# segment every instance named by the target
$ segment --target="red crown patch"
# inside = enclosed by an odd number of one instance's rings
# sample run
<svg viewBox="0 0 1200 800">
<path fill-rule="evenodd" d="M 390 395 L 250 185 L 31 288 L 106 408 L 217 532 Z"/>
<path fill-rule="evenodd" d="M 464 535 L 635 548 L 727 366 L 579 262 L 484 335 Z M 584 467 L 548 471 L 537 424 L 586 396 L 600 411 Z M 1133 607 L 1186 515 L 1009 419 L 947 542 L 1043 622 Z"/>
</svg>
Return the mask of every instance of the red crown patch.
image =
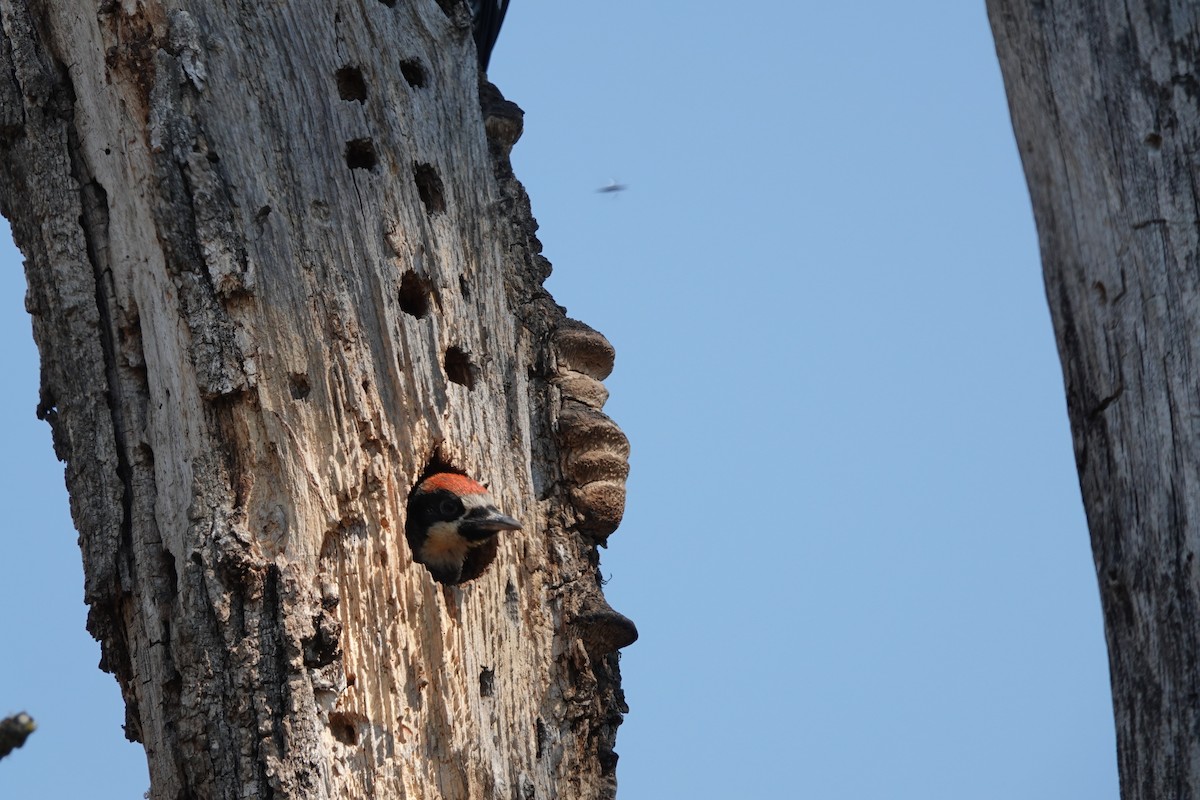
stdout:
<svg viewBox="0 0 1200 800">
<path fill-rule="evenodd" d="M 429 477 L 420 484 L 418 491 L 423 492 L 430 492 L 440 490 L 446 490 L 458 495 L 479 494 L 487 494 L 486 488 L 470 478 L 464 475 L 453 473 L 439 473 Z"/>
</svg>

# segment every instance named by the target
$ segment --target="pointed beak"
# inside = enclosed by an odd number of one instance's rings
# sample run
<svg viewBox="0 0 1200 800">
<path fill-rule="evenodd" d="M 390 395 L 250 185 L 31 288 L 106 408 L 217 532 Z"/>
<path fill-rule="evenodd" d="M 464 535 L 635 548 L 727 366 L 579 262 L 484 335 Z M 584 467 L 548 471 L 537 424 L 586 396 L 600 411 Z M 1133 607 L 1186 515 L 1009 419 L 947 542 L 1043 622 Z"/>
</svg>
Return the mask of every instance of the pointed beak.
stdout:
<svg viewBox="0 0 1200 800">
<path fill-rule="evenodd" d="M 521 530 L 522 524 L 513 518 L 493 511 L 484 516 L 474 517 L 468 516 L 460 525 L 460 531 L 470 539 L 473 535 L 480 538 L 508 530 Z"/>
</svg>

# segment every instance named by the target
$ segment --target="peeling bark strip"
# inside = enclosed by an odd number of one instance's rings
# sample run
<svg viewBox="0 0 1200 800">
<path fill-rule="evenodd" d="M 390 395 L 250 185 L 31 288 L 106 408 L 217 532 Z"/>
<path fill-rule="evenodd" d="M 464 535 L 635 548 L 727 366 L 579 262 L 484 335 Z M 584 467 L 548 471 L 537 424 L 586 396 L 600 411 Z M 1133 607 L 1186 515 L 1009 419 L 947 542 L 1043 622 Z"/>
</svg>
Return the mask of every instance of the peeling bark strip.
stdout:
<svg viewBox="0 0 1200 800">
<path fill-rule="evenodd" d="M 615 734 L 624 710 L 615 650 L 637 637 L 631 622 L 608 607 L 600 590 L 597 549 L 617 527 L 623 507 L 629 442 L 601 411 L 613 350 L 600 334 L 567 318 L 541 286 L 548 273 L 525 192 L 512 174 L 507 154 L 521 133 L 521 112 L 480 79 L 471 53 L 469 19 L 461 2 L 290 3 L 103 0 L 90 13 L 77 3 L 0 0 L 0 204 L 26 257 L 28 304 L 43 363 L 40 415 L 51 423 L 80 535 L 91 629 L 127 700 L 127 736 L 147 745 L 154 798 L 607 798 L 615 794 Z M 432 466 L 462 470 L 482 481 L 525 529 L 503 540 L 489 571 L 461 588 L 442 588 L 412 559 L 403 535 L 405 502 L 416 479 Z"/>
<path fill-rule="evenodd" d="M 1038 228 L 1046 285 L 1061 357 L 1077 461 L 1102 598 L 1112 678 L 1122 798 L 1132 800 L 1197 797 L 1200 793 L 1200 550 L 1200 207 L 1196 158 L 1200 150 L 1200 5 L 1190 2 L 1095 0 L 988 0 L 989 11 Z"/>
</svg>

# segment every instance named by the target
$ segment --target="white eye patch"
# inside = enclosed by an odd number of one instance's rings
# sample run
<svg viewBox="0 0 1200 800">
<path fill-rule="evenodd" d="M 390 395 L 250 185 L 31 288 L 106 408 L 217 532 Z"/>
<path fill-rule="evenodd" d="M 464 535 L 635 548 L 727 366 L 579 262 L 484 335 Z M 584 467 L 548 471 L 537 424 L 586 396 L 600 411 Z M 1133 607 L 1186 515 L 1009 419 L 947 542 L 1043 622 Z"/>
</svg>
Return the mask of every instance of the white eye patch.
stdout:
<svg viewBox="0 0 1200 800">
<path fill-rule="evenodd" d="M 460 498 L 466 510 L 469 511 L 475 508 L 489 508 L 493 505 L 489 494 L 479 493 L 462 495 Z"/>
</svg>

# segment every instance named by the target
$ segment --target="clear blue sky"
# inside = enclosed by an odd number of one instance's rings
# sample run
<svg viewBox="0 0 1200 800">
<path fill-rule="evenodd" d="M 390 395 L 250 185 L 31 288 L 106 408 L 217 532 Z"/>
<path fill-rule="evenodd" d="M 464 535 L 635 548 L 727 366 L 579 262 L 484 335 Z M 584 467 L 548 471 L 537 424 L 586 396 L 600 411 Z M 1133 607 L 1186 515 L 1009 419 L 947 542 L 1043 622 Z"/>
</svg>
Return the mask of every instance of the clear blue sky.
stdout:
<svg viewBox="0 0 1200 800">
<path fill-rule="evenodd" d="M 556 271 L 547 285 L 569 312 L 607 334 L 619 352 L 608 409 L 634 443 L 626 519 L 602 559 L 611 603 L 638 623 L 642 636 L 621 661 L 631 711 L 618 737 L 621 800 L 772 798 L 943 800 L 1116 800 L 1118 793 L 1103 629 L 1029 206 L 982 1 L 728 4 L 514 0 L 492 62 L 491 77 L 526 113 L 526 134 L 513 153 Z M 86 635 L 78 549 L 48 428 L 35 420 L 37 374 L 18 258 L 7 248 L 0 257 L 7 439 L 2 491 L 9 534 L 1 538 L 0 713 L 28 709 L 42 726 L 25 748 L 0 763 L 0 797 L 137 799 L 148 786 L 142 751 L 121 738 L 123 713 L 115 681 L 95 669 L 99 647 Z M 613 196 L 593 191 L 615 177 L 630 188 Z"/>
</svg>

